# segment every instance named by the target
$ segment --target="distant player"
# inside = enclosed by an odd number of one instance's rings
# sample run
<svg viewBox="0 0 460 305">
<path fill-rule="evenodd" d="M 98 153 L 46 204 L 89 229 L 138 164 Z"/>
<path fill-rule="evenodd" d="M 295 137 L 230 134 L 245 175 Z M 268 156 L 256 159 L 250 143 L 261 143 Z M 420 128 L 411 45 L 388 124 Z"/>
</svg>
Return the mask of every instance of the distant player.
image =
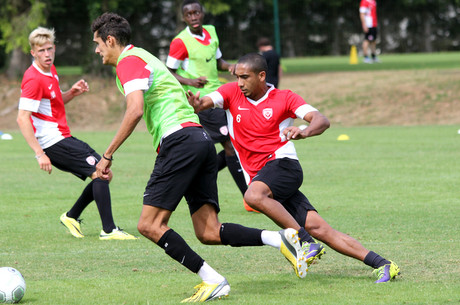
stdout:
<svg viewBox="0 0 460 305">
<path fill-rule="evenodd" d="M 185 0 L 182 4 L 182 15 L 187 27 L 174 38 L 171 43 L 166 65 L 186 91 L 190 90 L 195 93 L 199 90 L 202 94 L 206 94 L 216 90 L 221 84 L 218 78 L 218 71 L 233 71 L 234 65 L 230 64 L 223 59 L 219 46 L 219 39 L 213 25 L 203 25 L 204 12 L 202 6 L 198 0 Z M 227 166 L 235 182 L 243 195 L 247 188 L 238 159 L 235 153 L 230 140 L 225 113 L 222 109 L 210 109 L 199 114 L 200 122 L 209 134 L 215 143 L 221 143 L 224 148 L 218 155 L 217 164 L 219 171 Z M 251 211 L 253 211 L 248 206 L 244 206 Z"/>
<path fill-rule="evenodd" d="M 282 68 L 280 62 L 280 57 L 271 44 L 270 40 L 265 37 L 261 37 L 257 42 L 257 46 L 260 54 L 265 58 L 267 62 L 267 66 L 268 70 L 267 69 L 266 83 L 273 84 L 275 88 L 278 88 L 279 83 L 282 76 Z"/>
<path fill-rule="evenodd" d="M 377 12 L 377 2 L 374 0 L 361 0 L 359 11 L 360 13 L 360 18 L 364 35 L 364 40 L 362 45 L 364 60 L 363 58 L 364 63 L 380 62 L 376 54 L 376 42 L 378 33 Z M 369 49 L 370 47 L 371 57 L 373 58 L 369 58 Z"/>
<path fill-rule="evenodd" d="M 267 67 L 266 62 L 262 56 L 252 52 L 240 58 L 236 66 L 235 73 L 238 81 L 223 85 L 216 91 L 200 99 L 197 95 L 189 94 L 189 101 L 197 111 L 213 107 L 225 108 L 231 128 L 232 141 L 239 157 L 249 185 L 244 197 L 246 202 L 255 209 L 266 215 L 282 228 L 291 227 L 298 230 L 303 247 L 311 256 L 320 257 L 324 252 L 323 246 L 315 242 L 308 233 L 340 253 L 355 258 L 374 268 L 378 278 L 376 283 L 387 282 L 401 272 L 396 264 L 365 248 L 356 240 L 349 236 L 332 228 L 318 213 L 305 196 L 299 189 L 303 181 L 303 173 L 292 140 L 299 140 L 322 134 L 329 126 L 329 120 L 312 106 L 307 104 L 300 96 L 288 90 L 279 90 L 266 83 L 265 78 Z M 304 120 L 310 125 L 304 130 L 292 125 L 295 118 Z"/>
<path fill-rule="evenodd" d="M 220 223 L 217 215 L 220 209 L 218 204 L 216 154 L 214 144 L 200 124 L 198 117 L 188 102 L 184 91 L 179 83 L 160 60 L 145 50 L 130 44 L 131 29 L 127 20 L 115 13 L 105 13 L 92 22 L 93 40 L 96 44 L 95 52 L 101 56 L 104 64 L 116 67 L 116 79 L 119 90 L 126 97 L 126 111 L 118 131 L 104 153 L 105 158 L 100 161 L 97 166 L 98 177 L 109 180 L 112 156 L 132 132 L 143 116 L 147 127 L 153 138 L 153 146 L 158 153 L 153 170 L 144 193 L 142 210 L 138 225 L 139 232 L 164 250 L 166 254 L 199 276 L 202 280 L 195 294 L 182 302 L 203 302 L 229 295 L 230 286 L 226 279 L 209 265 L 196 252 L 192 250 L 183 238 L 168 225 L 170 218 L 184 196 L 188 205 L 196 236 L 202 243 L 211 245 L 250 246 L 270 245 L 279 249 L 291 263 L 299 277 L 305 277 L 307 270 L 307 257 L 300 248 L 297 233 L 293 228 L 276 232 L 249 228 L 233 223 Z"/>
<path fill-rule="evenodd" d="M 62 214 L 60 218 L 61 223 L 67 228 L 74 237 L 83 238 L 79 217 L 85 208 L 95 199 L 103 227 L 99 237 L 102 240 L 128 240 L 137 238 L 118 228 L 114 223 L 112 214 L 109 181 L 100 179 L 96 174 L 96 163 L 102 158 L 89 145 L 71 136 L 70 130 L 67 124 L 66 115 L 64 104 L 68 103 L 75 97 L 89 90 L 88 85 L 83 79 L 74 84 L 70 90 L 62 93 L 59 84 L 59 78 L 53 63 L 55 58 L 54 31 L 40 26 L 29 35 L 29 42 L 34 62 L 26 71 L 22 81 L 17 122 L 26 141 L 35 153 L 35 157 L 41 169 L 51 174 L 53 165 L 63 171 L 70 172 L 84 181 L 87 177 L 93 179 L 85 188 L 73 207 L 67 212 Z M 113 177 L 110 171 L 108 180 Z"/>
</svg>

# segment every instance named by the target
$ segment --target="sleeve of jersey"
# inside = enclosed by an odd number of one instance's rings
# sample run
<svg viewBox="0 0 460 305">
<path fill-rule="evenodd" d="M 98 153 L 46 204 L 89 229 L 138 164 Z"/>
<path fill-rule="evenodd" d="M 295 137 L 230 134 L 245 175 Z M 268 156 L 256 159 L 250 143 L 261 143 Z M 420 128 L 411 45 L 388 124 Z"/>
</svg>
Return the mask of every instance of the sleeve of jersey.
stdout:
<svg viewBox="0 0 460 305">
<path fill-rule="evenodd" d="M 27 81 L 23 83 L 21 90 L 21 95 L 20 97 L 18 109 L 25 110 L 33 112 L 37 112 L 39 107 L 42 96 L 42 93 L 39 82 L 32 78 Z"/>
<path fill-rule="evenodd" d="M 214 108 L 222 108 L 225 110 L 229 108 L 229 106 L 230 98 L 233 97 L 237 96 L 237 92 L 235 92 L 235 87 L 238 91 L 240 89 L 234 84 L 236 83 L 228 83 L 221 86 L 215 91 L 207 95 L 209 97 L 213 100 L 214 106 Z"/>
<path fill-rule="evenodd" d="M 184 60 L 188 58 L 188 52 L 182 40 L 178 38 L 174 39 L 173 39 L 170 45 L 170 49 L 166 62 L 166 66 L 169 68 L 174 69 L 178 69 Z"/>
<path fill-rule="evenodd" d="M 124 89 L 125 96 L 135 91 L 140 90 L 144 91 L 149 89 L 149 79 L 152 72 L 147 65 L 143 60 L 136 56 L 128 56 L 120 61 L 120 62 L 117 66 L 116 72 L 119 79 Z"/>
<path fill-rule="evenodd" d="M 359 9 L 360 13 L 367 13 L 368 9 L 365 1 L 362 0 L 360 3 L 360 5 Z"/>
<path fill-rule="evenodd" d="M 302 119 L 304 118 L 307 113 L 315 111 L 319 111 L 317 109 L 310 105 L 305 102 L 303 98 L 296 94 L 292 92 L 289 92 L 287 99 L 288 99 L 288 103 L 290 110 L 294 113 L 297 118 Z"/>
</svg>

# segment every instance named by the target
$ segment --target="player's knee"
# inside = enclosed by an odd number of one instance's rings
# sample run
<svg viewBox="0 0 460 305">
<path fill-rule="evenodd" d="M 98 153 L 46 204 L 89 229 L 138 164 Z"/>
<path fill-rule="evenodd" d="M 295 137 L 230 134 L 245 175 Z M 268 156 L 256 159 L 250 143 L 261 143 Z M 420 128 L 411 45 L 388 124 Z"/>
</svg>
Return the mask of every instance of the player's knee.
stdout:
<svg viewBox="0 0 460 305">
<path fill-rule="evenodd" d="M 217 235 L 212 232 L 203 232 L 199 233 L 196 233 L 196 236 L 201 243 L 207 245 L 213 245 L 220 244 L 220 236 Z"/>
</svg>

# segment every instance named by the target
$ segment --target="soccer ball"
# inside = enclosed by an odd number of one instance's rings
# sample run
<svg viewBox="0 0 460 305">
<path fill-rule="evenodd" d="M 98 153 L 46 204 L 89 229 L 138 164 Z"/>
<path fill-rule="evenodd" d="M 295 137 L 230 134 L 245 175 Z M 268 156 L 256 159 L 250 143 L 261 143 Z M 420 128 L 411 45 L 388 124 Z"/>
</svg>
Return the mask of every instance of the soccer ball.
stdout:
<svg viewBox="0 0 460 305">
<path fill-rule="evenodd" d="M 25 281 L 23 277 L 19 271 L 13 268 L 9 267 L 0 267 L 0 303 L 18 303 L 23 297 L 25 293 L 26 289 L 26 285 Z"/>
</svg>

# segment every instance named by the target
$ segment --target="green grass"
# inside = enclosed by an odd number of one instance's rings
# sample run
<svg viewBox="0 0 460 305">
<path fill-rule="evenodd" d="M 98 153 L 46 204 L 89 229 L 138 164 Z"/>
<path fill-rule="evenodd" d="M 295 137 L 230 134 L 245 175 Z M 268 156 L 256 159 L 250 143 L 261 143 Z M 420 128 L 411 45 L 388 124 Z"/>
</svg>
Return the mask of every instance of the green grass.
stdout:
<svg viewBox="0 0 460 305">
<path fill-rule="evenodd" d="M 362 58 L 359 58 L 360 63 L 356 65 L 349 65 L 349 56 L 333 56 L 311 57 L 287 58 L 283 58 L 282 62 L 284 73 L 310 73 L 327 72 L 350 71 L 366 71 L 389 70 L 431 69 L 441 69 L 460 68 L 460 52 L 445 52 L 441 53 L 425 53 L 403 54 L 384 54 L 379 57 L 383 63 L 377 64 L 366 64 L 362 63 Z"/>
<path fill-rule="evenodd" d="M 415 127 L 375 127 L 331 128 L 322 136 L 295 143 L 304 171 L 304 182 L 302 189 L 325 219 L 335 228 L 356 238 L 366 247 L 399 264 L 403 273 L 395 282 L 375 286 L 369 266 L 329 249 L 320 263 L 312 266 L 305 280 L 297 279 L 285 259 L 274 249 L 268 247 L 240 248 L 201 245 L 194 236 L 186 204 L 182 202 L 169 223 L 206 261 L 228 279 L 232 287 L 231 296 L 220 302 L 227 304 L 457 304 L 460 300 L 460 242 L 459 165 L 460 137 L 457 133 L 460 126 L 421 126 Z M 82 214 L 85 239 L 73 239 L 59 223 L 59 215 L 68 209 L 86 184 L 71 175 L 56 170 L 50 175 L 39 170 L 32 153 L 19 133 L 12 130 L 13 141 L 0 141 L 2 164 L 0 168 L 0 266 L 12 266 L 21 271 L 26 278 L 27 290 L 22 304 L 177 304 L 193 292 L 193 286 L 199 283 L 199 278 L 171 259 L 158 247 L 143 237 L 137 241 L 99 241 L 100 221 L 94 203 Z M 135 132 L 115 155 L 113 167 L 115 177 L 111 185 L 114 215 L 117 225 L 134 234 L 141 207 L 143 190 L 153 167 L 154 156 L 150 136 L 143 132 Z M 275 230 L 279 229 L 263 215 L 243 211 L 241 197 L 226 169 L 219 176 L 221 221 Z M 86 141 L 100 152 L 107 146 L 114 132 L 75 132 L 74 135 Z M 336 141 L 339 134 L 349 134 L 350 141 Z"/>
</svg>

